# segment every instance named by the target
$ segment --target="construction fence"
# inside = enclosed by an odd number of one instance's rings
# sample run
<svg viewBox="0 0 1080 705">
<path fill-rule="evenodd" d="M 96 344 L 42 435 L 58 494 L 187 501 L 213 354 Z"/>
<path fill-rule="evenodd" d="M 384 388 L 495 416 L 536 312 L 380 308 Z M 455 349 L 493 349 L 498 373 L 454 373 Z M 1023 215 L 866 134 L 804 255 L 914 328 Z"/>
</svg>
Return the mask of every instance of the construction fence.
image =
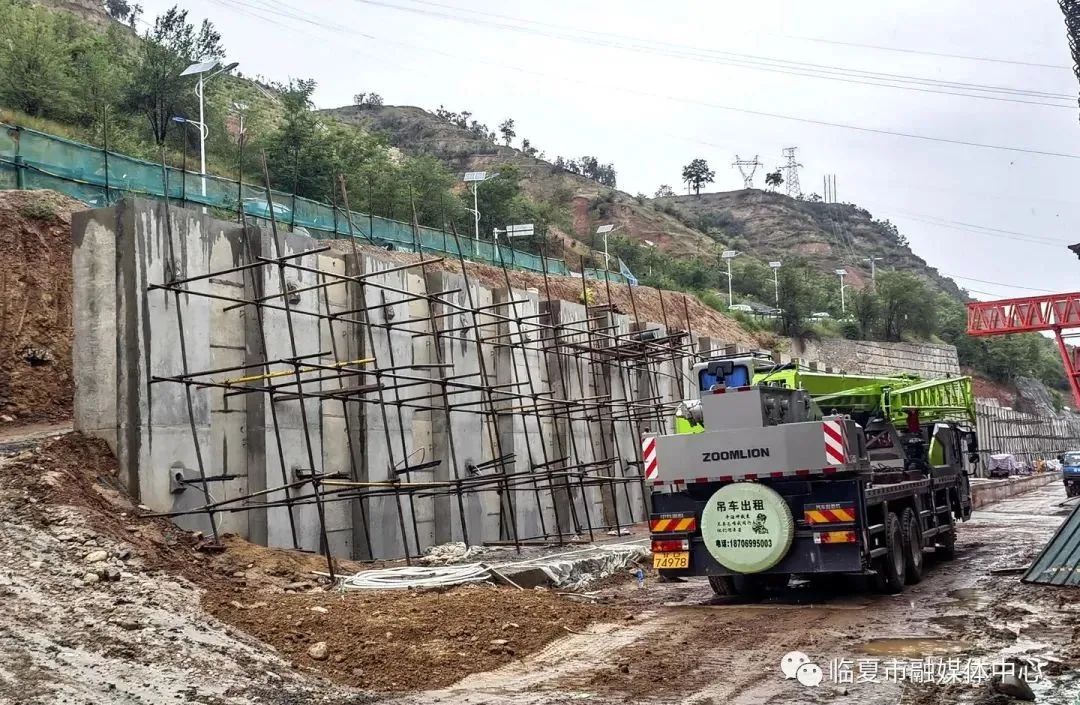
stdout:
<svg viewBox="0 0 1080 705">
<path fill-rule="evenodd" d="M 269 221 L 271 206 L 275 220 L 294 229 L 300 226 L 317 239 L 360 237 L 392 250 L 446 254 L 488 264 L 564 276 L 576 275 L 564 261 L 410 223 L 357 212 L 274 190 L 269 204 L 263 187 L 212 175 L 202 175 L 120 154 L 21 126 L 0 122 L 0 189 L 52 189 L 95 207 L 105 207 L 128 195 L 164 197 L 182 205 L 201 205 L 236 214 L 242 208 L 248 218 Z M 619 273 L 584 268 L 582 276 L 625 283 L 628 279 Z"/>
</svg>

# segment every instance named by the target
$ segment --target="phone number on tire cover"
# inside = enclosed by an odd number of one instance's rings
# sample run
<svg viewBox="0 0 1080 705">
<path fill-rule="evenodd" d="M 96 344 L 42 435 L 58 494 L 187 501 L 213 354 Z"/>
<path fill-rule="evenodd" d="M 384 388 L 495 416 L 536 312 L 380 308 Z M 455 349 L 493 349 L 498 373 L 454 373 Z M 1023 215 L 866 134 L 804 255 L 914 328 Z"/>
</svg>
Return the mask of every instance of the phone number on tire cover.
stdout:
<svg viewBox="0 0 1080 705">
<path fill-rule="evenodd" d="M 735 548 L 772 548 L 773 544 L 772 539 L 729 539 L 727 542 L 728 547 Z"/>
</svg>

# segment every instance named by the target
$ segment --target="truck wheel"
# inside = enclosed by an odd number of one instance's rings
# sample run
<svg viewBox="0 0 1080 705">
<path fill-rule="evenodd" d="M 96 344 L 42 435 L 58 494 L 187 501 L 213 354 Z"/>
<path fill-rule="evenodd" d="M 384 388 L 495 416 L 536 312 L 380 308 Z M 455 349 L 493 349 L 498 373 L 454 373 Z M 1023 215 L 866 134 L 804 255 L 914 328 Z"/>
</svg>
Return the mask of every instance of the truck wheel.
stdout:
<svg viewBox="0 0 1080 705">
<path fill-rule="evenodd" d="M 900 521 L 895 513 L 890 512 L 887 516 L 885 524 L 885 540 L 887 553 L 878 559 L 877 571 L 878 575 L 877 584 L 880 591 L 889 594 L 896 594 L 902 591 L 905 583 L 906 575 L 905 538 Z"/>
<path fill-rule="evenodd" d="M 948 531 L 937 535 L 936 539 L 937 545 L 935 549 L 935 554 L 940 560 L 945 561 L 953 560 L 955 556 L 956 529 L 954 524 Z"/>
<path fill-rule="evenodd" d="M 905 540 L 905 555 L 906 583 L 911 584 L 916 584 L 920 582 L 923 576 L 925 557 L 923 551 L 923 538 L 920 523 L 916 514 L 912 508 L 907 508 L 902 512 L 901 524 Z"/>
<path fill-rule="evenodd" d="M 709 583 L 715 594 L 719 596 L 733 596 L 738 594 L 733 577 L 724 575 L 722 576 L 708 576 Z"/>
</svg>

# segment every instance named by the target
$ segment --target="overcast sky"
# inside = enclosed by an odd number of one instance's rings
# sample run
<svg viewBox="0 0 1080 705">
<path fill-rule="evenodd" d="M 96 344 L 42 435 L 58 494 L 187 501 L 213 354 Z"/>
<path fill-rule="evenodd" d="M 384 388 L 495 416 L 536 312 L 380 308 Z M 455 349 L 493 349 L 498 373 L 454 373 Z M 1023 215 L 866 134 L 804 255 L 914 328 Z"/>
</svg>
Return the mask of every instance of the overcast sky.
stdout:
<svg viewBox="0 0 1080 705">
<path fill-rule="evenodd" d="M 316 78 L 318 107 L 348 105 L 356 92 L 376 91 L 390 104 L 469 110 L 493 129 L 504 117 L 514 117 L 519 134 L 552 157 L 592 154 L 617 166 L 619 188 L 651 195 L 662 182 L 679 189 L 681 166 L 701 156 L 716 170 L 715 191 L 741 188 L 741 176 L 730 165 L 735 155 L 759 157 L 769 171 L 781 163 L 781 148 L 797 145 L 804 192 L 821 192 L 823 174 L 836 174 L 837 195 L 899 225 L 917 253 L 980 298 L 1020 295 L 1080 289 L 1080 263 L 1063 245 L 1080 241 L 1080 125 L 1063 18 L 1053 0 L 983 0 L 977 3 L 934 0 L 882 3 L 848 0 L 741 2 L 648 2 L 637 0 L 183 0 L 193 19 L 210 18 L 221 31 L 230 60 L 240 61 L 242 73 L 274 79 Z M 149 21 L 173 2 L 142 0 Z M 998 149 L 885 134 L 898 133 L 1024 150 Z M 764 168 L 755 183 L 764 186 Z"/>
</svg>

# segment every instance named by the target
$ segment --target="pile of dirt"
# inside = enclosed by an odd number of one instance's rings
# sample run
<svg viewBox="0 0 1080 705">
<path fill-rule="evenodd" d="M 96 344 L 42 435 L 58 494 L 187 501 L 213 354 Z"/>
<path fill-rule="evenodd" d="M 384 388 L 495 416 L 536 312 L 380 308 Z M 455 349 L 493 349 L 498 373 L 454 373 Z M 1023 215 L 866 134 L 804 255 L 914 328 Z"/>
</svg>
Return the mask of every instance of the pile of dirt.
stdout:
<svg viewBox="0 0 1080 705">
<path fill-rule="evenodd" d="M 0 191 L 0 294 L 0 426 L 69 419 L 71 415 L 74 390 L 71 359 L 72 333 L 72 291 L 70 213 L 86 207 L 73 199 L 50 191 Z"/>
<path fill-rule="evenodd" d="M 316 668 L 339 682 L 367 690 L 402 691 L 445 687 L 472 673 L 492 670 L 597 621 L 621 621 L 626 614 L 617 609 L 573 602 L 546 591 L 526 591 L 482 585 L 460 587 L 445 593 L 421 592 L 363 592 L 299 594 L 252 601 L 243 595 L 208 594 L 203 605 L 215 616 L 268 643 L 296 663 Z M 325 651 L 309 651 L 319 643 L 326 645 Z"/>
<path fill-rule="evenodd" d="M 662 324 L 672 331 L 689 331 L 695 336 L 708 336 L 721 343 L 768 347 L 772 341 L 761 339 L 743 329 L 738 322 L 711 308 L 692 295 L 641 286 L 633 287 L 621 283 L 587 280 L 584 286 L 581 277 L 549 276 L 545 279 L 544 274 L 515 270 L 507 270 L 489 265 L 466 261 L 465 272 L 470 280 L 496 290 L 505 289 L 508 275 L 511 287 L 523 290 L 536 288 L 542 301 L 548 299 L 581 302 L 587 289 L 592 306 L 613 305 L 615 310 L 638 322 Z M 357 245 L 360 251 L 399 265 L 421 261 L 420 254 L 387 251 L 371 245 Z M 461 275 L 463 270 L 458 260 L 450 256 L 443 258 L 427 252 L 423 258 L 438 261 L 428 265 L 430 269 Z M 344 255 L 352 252 L 353 245 L 348 239 L 323 242 Z"/>
<path fill-rule="evenodd" d="M 67 550 L 77 552 L 65 561 L 78 572 L 83 553 L 103 547 L 121 572 L 147 579 L 188 581 L 200 594 L 204 612 L 274 647 L 274 658 L 284 658 L 300 671 L 319 672 L 340 683 L 369 690 L 400 691 L 446 686 L 469 674 L 498 667 L 595 622 L 619 622 L 626 618 L 626 610 L 576 602 L 548 591 L 527 591 L 486 585 L 462 587 L 443 592 L 336 592 L 317 573 L 327 569 L 320 555 L 258 546 L 227 534 L 219 546 L 198 533 L 186 532 L 164 518 L 144 517 L 119 485 L 115 460 L 104 442 L 69 432 L 0 462 L 0 507 L 7 521 L 41 537 L 58 529 L 57 509 L 76 514 L 84 532 L 61 537 Z M 335 562 L 339 572 L 357 572 L 361 565 L 348 561 Z M 326 657 L 313 658 L 308 650 L 323 641 Z M 95 583 L 94 589 L 110 589 L 103 583 Z M 63 576 L 68 582 L 81 573 Z"/>
</svg>

